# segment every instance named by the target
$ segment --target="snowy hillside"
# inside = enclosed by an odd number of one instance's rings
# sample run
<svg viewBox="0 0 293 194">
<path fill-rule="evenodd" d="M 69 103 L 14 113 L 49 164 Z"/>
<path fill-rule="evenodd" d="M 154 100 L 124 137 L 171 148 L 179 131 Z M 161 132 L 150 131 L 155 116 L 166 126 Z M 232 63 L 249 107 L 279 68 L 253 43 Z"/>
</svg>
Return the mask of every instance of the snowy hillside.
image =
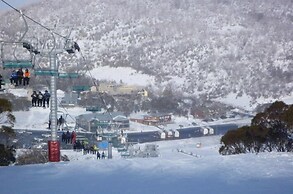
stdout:
<svg viewBox="0 0 293 194">
<path fill-rule="evenodd" d="M 282 0 L 278 1 L 270 0 L 245 1 L 239 0 L 186 0 L 182 1 L 170 0 L 97 0 L 74 1 L 70 0 L 51 0 L 38 3 L 22 10 L 28 15 L 48 26 L 56 26 L 55 31 L 67 36 L 72 27 L 71 37 L 78 42 L 87 61 L 85 65 L 89 68 L 103 66 L 119 66 L 130 67 L 141 72 L 152 75 L 159 86 L 168 83 L 184 94 L 201 96 L 206 99 L 213 99 L 232 95 L 237 97 L 248 96 L 253 101 L 259 98 L 277 98 L 291 94 L 292 88 L 292 59 L 293 39 L 292 30 L 293 5 L 291 0 Z M 12 11 L 1 16 L 3 22 L 0 24 L 1 32 L 0 37 L 4 40 L 15 40 L 20 35 L 19 30 L 23 29 L 23 24 L 16 13 Z M 36 35 L 42 39 L 51 39 L 50 34 L 46 31 L 36 27 L 29 22 L 31 26 L 27 35 L 27 40 Z"/>
<path fill-rule="evenodd" d="M 236 107 L 252 111 L 257 105 L 283 99 L 284 103 L 292 104 L 293 37 L 292 28 L 293 17 L 292 0 L 139 0 L 41 0 L 36 3 L 23 8 L 24 13 L 64 36 L 68 35 L 79 43 L 82 52 L 71 60 L 86 59 L 78 65 L 59 62 L 61 71 L 67 68 L 87 70 L 85 75 L 90 75 L 99 80 L 106 80 L 146 86 L 161 92 L 167 86 L 183 96 L 195 96 L 205 100 L 220 102 Z M 151 143 L 158 146 L 159 156 L 151 158 L 123 158 L 115 147 L 113 150 L 113 159 L 97 160 L 96 155 L 62 149 L 60 154 L 68 156 L 71 161 L 33 165 L 0 167 L 0 194 L 61 194 L 68 193 L 72 194 L 93 193 L 146 194 L 153 193 L 180 194 L 291 194 L 293 189 L 293 153 L 279 153 L 275 152 L 224 156 L 219 154 L 220 140 L 221 136 L 206 136 L 195 138 L 167 141 L 159 141 Z M 30 107 L 28 111 L 13 112 L 16 118 L 14 129 L 47 130 L 50 108 Z M 12 10 L 7 12 L 0 12 L 0 41 L 18 40 L 24 31 L 24 24 L 18 13 Z M 200 125 L 231 123 L 242 125 L 249 124 L 251 117 L 219 119 L 209 123 L 189 117 L 175 117 L 173 125 L 184 127 L 195 124 Z M 28 20 L 29 30 L 25 37 L 25 41 L 31 41 L 34 45 L 36 40 L 43 46 L 52 44 L 52 34 Z M 78 107 L 70 108 L 58 107 L 58 111 L 67 116 L 67 124 L 71 127 L 75 127 L 75 116 L 86 113 L 85 108 Z M 8 87 L 4 92 L 11 93 L 18 97 L 30 97 L 27 88 L 18 88 Z M 156 128 L 131 122 L 130 131 L 150 131 Z M 37 67 L 48 65 L 48 56 L 37 56 Z M 62 47 L 64 38 L 56 36 L 57 48 Z M 57 94 L 59 101 L 65 93 L 58 89 Z M 11 70 L 1 69 L 1 73 L 9 74 Z M 146 144 L 136 144 L 141 150 Z M 18 148 L 18 156 L 24 151 Z M 60 55 L 60 60 L 68 58 Z"/>
</svg>

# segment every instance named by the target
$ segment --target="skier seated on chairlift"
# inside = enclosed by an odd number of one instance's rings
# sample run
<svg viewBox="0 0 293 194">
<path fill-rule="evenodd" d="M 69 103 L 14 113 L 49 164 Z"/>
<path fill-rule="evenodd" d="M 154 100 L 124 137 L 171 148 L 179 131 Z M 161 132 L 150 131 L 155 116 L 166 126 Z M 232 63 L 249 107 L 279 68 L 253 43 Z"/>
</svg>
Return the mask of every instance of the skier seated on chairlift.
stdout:
<svg viewBox="0 0 293 194">
<path fill-rule="evenodd" d="M 13 70 L 10 77 L 10 81 L 11 85 L 17 85 L 18 81 L 18 79 L 17 81 L 18 77 L 17 74 L 15 70 Z"/>
<path fill-rule="evenodd" d="M 24 74 L 22 68 L 18 69 L 18 71 L 16 73 L 17 77 L 16 82 L 16 86 L 18 86 L 22 85 L 23 77 Z"/>
<path fill-rule="evenodd" d="M 25 69 L 25 71 L 23 75 L 24 76 L 23 79 L 23 86 L 28 85 L 29 85 L 30 77 L 30 73 L 28 69 Z"/>
</svg>

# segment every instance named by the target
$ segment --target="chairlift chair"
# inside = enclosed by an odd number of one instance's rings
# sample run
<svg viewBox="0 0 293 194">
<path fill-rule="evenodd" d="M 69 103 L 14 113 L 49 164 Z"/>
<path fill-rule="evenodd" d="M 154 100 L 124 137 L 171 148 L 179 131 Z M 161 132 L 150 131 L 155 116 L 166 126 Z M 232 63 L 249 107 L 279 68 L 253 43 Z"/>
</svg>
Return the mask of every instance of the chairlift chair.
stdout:
<svg viewBox="0 0 293 194">
<path fill-rule="evenodd" d="M 64 49 L 66 50 L 68 54 L 72 54 L 75 53 L 76 49 L 79 53 L 80 49 L 79 45 L 75 42 L 71 40 L 68 39 L 66 42 L 65 47 Z"/>
<path fill-rule="evenodd" d="M 34 69 L 34 75 L 45 76 L 57 76 L 58 74 L 59 73 L 55 70 L 47 69 Z"/>
<path fill-rule="evenodd" d="M 81 92 L 90 90 L 90 86 L 84 85 L 74 85 L 76 86 L 72 86 L 72 90 L 77 92 Z"/>
<path fill-rule="evenodd" d="M 2 61 L 3 65 L 3 68 L 33 68 L 33 64 L 32 61 L 18 60 L 16 61 Z"/>
<path fill-rule="evenodd" d="M 34 59 L 35 59 L 33 54 L 39 54 L 39 51 L 38 51 L 32 47 L 32 45 L 26 42 L 3 42 L 1 45 L 1 57 L 3 68 L 33 68 L 34 66 Z M 19 56 L 16 56 L 15 52 L 17 52 Z M 14 49 L 12 53 L 11 50 Z"/>
<path fill-rule="evenodd" d="M 76 70 L 72 72 L 59 72 L 58 74 L 58 78 L 79 78 L 79 70 Z M 65 63 L 62 65 L 66 66 L 70 66 L 66 63 L 68 63 L 67 59 L 66 61 L 59 60 L 61 61 L 58 61 L 57 66 L 59 69 L 60 63 Z M 73 56 L 75 55 L 71 55 L 71 59 Z"/>
<path fill-rule="evenodd" d="M 79 74 L 77 73 L 59 73 L 58 76 L 60 78 L 78 78 L 79 76 Z"/>
<path fill-rule="evenodd" d="M 18 41 L 14 42 L 1 42 L 1 56 L 3 68 L 33 68 L 34 66 L 34 55 L 32 54 L 40 54 L 40 52 L 32 46 L 33 45 L 28 42 L 24 41 L 23 40 L 25 36 L 28 31 L 28 26 L 25 18 L 21 11 L 20 12 L 20 13 L 25 25 L 25 30 L 21 37 L 20 37 Z M 10 48 L 10 52 L 13 48 L 13 53 L 10 53 L 10 58 L 6 58 Z M 7 50 L 4 49 L 5 46 L 9 46 L 11 47 Z M 19 56 L 17 58 L 16 53 L 16 51 Z M 22 57 L 25 56 L 24 58 Z"/>
<path fill-rule="evenodd" d="M 39 52 L 36 48 L 34 48 L 30 43 L 26 42 L 21 43 L 23 44 L 23 48 L 25 48 L 29 51 L 35 54 L 40 54 L 40 50 Z"/>
</svg>

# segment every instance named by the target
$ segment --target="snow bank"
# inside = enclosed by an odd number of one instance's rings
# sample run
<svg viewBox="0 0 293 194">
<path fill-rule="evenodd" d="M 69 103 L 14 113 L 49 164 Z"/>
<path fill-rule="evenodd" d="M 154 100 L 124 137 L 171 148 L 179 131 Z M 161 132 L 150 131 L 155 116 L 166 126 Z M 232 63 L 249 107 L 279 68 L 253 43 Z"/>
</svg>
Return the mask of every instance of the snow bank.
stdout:
<svg viewBox="0 0 293 194">
<path fill-rule="evenodd" d="M 214 136 L 210 137 L 204 137 L 181 140 L 157 142 L 159 148 L 160 156 L 156 158 L 142 158 L 124 159 L 119 156 L 118 152 L 113 151 L 113 159 L 97 160 L 94 155 L 82 155 L 81 152 L 65 151 L 62 150 L 62 154 L 68 155 L 71 160 L 70 162 L 51 163 L 36 165 L 20 166 L 0 167 L 0 180 L 1 193 L 17 194 L 22 193 L 38 194 L 61 193 L 118 193 L 165 193 L 172 194 L 185 193 L 189 194 L 200 193 L 209 193 L 226 194 L 230 193 L 245 194 L 257 194 L 261 193 L 270 194 L 274 194 L 278 193 L 287 194 L 292 193 L 293 185 L 293 160 L 292 153 L 275 153 L 247 154 L 227 156 L 222 156 L 218 154 L 219 142 L 220 136 Z M 193 156 L 176 151 L 180 149 L 187 153 L 193 153 Z M 197 149 L 196 144 L 200 142 L 202 146 Z"/>
</svg>

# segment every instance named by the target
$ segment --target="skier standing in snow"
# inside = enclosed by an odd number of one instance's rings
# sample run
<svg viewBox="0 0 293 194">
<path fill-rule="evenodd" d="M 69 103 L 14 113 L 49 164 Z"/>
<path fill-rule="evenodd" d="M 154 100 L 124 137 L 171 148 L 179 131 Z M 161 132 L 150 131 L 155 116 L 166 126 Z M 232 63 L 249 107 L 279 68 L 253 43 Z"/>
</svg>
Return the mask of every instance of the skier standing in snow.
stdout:
<svg viewBox="0 0 293 194">
<path fill-rule="evenodd" d="M 33 94 L 31 95 L 32 99 L 32 105 L 33 107 L 36 106 L 38 98 L 38 93 L 37 95 L 36 91 L 33 91 Z"/>
<path fill-rule="evenodd" d="M 97 153 L 97 159 L 100 159 L 100 154 L 98 150 Z"/>
<path fill-rule="evenodd" d="M 39 91 L 38 96 L 38 106 L 41 107 L 42 106 L 43 98 L 43 93 L 42 95 L 41 91 Z"/>
<path fill-rule="evenodd" d="M 71 136 L 71 143 L 74 144 L 76 143 L 76 135 L 75 131 L 72 131 Z"/>
<path fill-rule="evenodd" d="M 69 131 L 67 131 L 66 134 L 66 143 L 69 144 L 70 142 L 71 135 Z"/>
<path fill-rule="evenodd" d="M 43 106 L 45 109 L 46 103 L 48 108 L 49 106 L 50 94 L 49 93 L 46 89 L 45 92 L 43 95 Z"/>
<path fill-rule="evenodd" d="M 63 132 L 61 138 L 62 136 L 62 142 L 65 142 L 66 144 L 66 134 L 67 133 Z"/>
<path fill-rule="evenodd" d="M 59 130 L 63 130 L 63 128 L 65 121 L 62 116 L 62 114 L 59 119 L 57 121 L 57 125 L 59 128 Z M 69 139 L 70 139 L 70 138 L 69 137 Z"/>
</svg>

